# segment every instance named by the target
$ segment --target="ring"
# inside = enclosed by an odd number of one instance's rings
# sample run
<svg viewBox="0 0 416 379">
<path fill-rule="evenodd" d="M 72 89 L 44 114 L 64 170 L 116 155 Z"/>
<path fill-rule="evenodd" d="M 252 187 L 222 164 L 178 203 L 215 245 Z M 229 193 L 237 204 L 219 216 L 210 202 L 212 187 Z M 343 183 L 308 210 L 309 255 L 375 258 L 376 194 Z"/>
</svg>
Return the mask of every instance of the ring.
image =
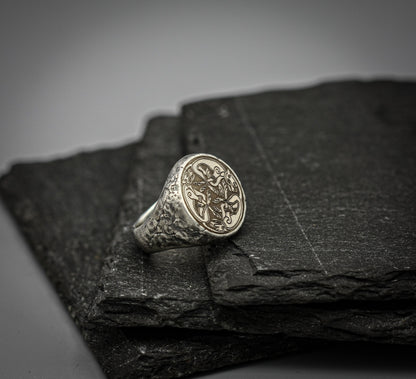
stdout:
<svg viewBox="0 0 416 379">
<path fill-rule="evenodd" d="M 210 154 L 191 154 L 180 159 L 170 171 L 158 201 L 142 214 L 133 226 L 134 234 L 138 244 L 144 252 L 154 252 L 176 248 L 203 245 L 219 239 L 224 239 L 236 233 L 240 228 L 244 221 L 246 210 L 246 198 L 240 181 L 235 173 L 224 161 Z"/>
</svg>

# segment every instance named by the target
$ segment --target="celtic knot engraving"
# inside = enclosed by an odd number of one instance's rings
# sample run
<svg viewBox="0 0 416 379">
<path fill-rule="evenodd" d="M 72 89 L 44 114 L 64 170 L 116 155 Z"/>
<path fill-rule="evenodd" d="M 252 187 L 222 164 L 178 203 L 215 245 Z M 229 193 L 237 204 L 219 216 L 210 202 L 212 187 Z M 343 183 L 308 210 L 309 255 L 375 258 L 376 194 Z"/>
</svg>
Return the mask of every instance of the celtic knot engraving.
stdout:
<svg viewBox="0 0 416 379">
<path fill-rule="evenodd" d="M 236 176 L 232 170 L 224 163 L 210 156 L 200 156 L 188 162 L 184 169 L 181 180 L 182 194 L 188 209 L 197 222 L 212 232 L 219 234 L 225 234 L 231 232 L 239 226 L 244 216 L 245 208 L 244 194 Z"/>
</svg>

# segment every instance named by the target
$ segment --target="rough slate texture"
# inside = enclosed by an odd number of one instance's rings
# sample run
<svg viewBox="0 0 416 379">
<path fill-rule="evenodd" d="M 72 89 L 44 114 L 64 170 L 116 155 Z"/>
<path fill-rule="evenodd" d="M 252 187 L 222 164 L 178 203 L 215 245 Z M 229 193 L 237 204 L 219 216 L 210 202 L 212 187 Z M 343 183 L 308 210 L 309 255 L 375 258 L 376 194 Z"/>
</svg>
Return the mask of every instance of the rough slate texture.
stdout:
<svg viewBox="0 0 416 379">
<path fill-rule="evenodd" d="M 140 214 L 156 201 L 172 166 L 183 154 L 183 149 L 180 143 L 180 127 L 173 123 L 169 126 L 161 124 L 153 124 L 147 133 L 148 137 L 138 150 L 130 173 L 128 187 L 122 203 L 109 256 L 103 269 L 95 306 L 90 313 L 91 320 L 120 325 L 177 326 L 210 329 L 218 329 L 215 320 L 215 305 L 211 300 L 203 254 L 199 248 L 170 250 L 153 254 L 142 253 L 137 246 L 132 231 L 132 226 Z"/>
<path fill-rule="evenodd" d="M 346 304 L 335 307 L 321 305 L 317 307 L 295 306 L 259 306 L 236 309 L 219 306 L 212 299 L 205 267 L 203 252 L 200 248 L 171 250 L 153 254 L 143 254 L 136 245 L 132 231 L 132 225 L 139 215 L 156 200 L 170 170 L 183 153 L 177 141 L 180 131 L 175 124 L 168 128 L 162 124 L 153 124 L 148 133 L 148 137 L 137 151 L 129 177 L 129 182 L 124 196 L 109 255 L 104 266 L 98 293 L 89 319 L 103 325 L 120 326 L 170 326 L 174 327 L 217 330 L 222 329 L 252 333 L 285 333 L 296 336 L 343 340 L 368 340 L 380 342 L 416 343 L 416 305 L 406 304 L 392 304 L 380 306 L 380 304 Z"/>
<path fill-rule="evenodd" d="M 226 305 L 239 305 L 349 301 L 384 301 L 416 298 L 416 254 L 415 250 L 416 200 L 416 83 L 380 82 L 346 82 L 326 84 L 302 90 L 268 92 L 254 95 L 210 100 L 184 106 L 183 117 L 190 152 L 205 152 L 217 155 L 231 165 L 240 177 L 247 196 L 247 218 L 241 230 L 222 250 L 212 246 L 206 257 L 211 289 L 216 301 Z"/>
<path fill-rule="evenodd" d="M 0 189 L 4 200 L 42 265 L 53 283 L 71 315 L 79 326 L 82 334 L 109 378 L 160 378 L 177 377 L 204 370 L 214 369 L 222 366 L 278 354 L 296 349 L 294 342 L 281 337 L 251 336 L 163 329 L 116 328 L 87 326 L 85 318 L 94 294 L 106 247 L 111 238 L 113 224 L 116 217 L 132 153 L 137 145 L 130 145 L 118 149 L 97 151 L 47 163 L 23 164 L 14 166 L 9 174 L 0 180 Z M 168 126 L 174 119 L 165 118 L 153 121 Z"/>
</svg>

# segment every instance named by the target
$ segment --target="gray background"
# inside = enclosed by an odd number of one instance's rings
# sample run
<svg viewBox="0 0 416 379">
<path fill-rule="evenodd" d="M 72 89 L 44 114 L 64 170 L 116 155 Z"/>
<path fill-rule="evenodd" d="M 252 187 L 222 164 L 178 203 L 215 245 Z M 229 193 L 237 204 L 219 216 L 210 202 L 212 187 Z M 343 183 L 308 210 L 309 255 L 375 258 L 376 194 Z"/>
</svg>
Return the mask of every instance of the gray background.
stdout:
<svg viewBox="0 0 416 379">
<path fill-rule="evenodd" d="M 416 79 L 416 1 L 158 1 L 55 1 L 1 1 L 0 6 L 0 169 L 3 173 L 15 159 L 44 159 L 121 143 L 137 137 L 149 116 L 160 111 L 175 113 L 183 102 L 208 96 L 278 87 L 283 88 L 303 86 L 330 79 L 388 77 Z M 104 378 L 100 370 L 37 264 L 1 205 L 0 210 L 0 378 Z M 374 349 L 342 347 L 243 366 L 205 375 L 210 378 L 329 378 L 348 377 L 365 378 L 416 377 L 415 353 L 399 347 Z"/>
</svg>

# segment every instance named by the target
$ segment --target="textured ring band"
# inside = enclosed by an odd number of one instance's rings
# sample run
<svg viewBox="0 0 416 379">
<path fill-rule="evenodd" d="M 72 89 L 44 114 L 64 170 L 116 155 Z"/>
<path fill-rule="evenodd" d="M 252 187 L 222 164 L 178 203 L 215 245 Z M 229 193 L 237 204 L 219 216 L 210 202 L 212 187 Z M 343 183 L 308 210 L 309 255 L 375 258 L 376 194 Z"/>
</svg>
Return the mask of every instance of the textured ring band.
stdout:
<svg viewBox="0 0 416 379">
<path fill-rule="evenodd" d="M 242 186 L 235 172 L 222 160 L 210 154 L 191 154 L 180 159 L 174 166 L 170 172 L 157 202 L 141 215 L 134 225 L 134 234 L 138 244 L 145 252 L 155 252 L 180 247 L 186 247 L 206 244 L 219 239 L 226 238 L 236 233 L 244 221 L 246 210 L 246 200 Z"/>
</svg>

